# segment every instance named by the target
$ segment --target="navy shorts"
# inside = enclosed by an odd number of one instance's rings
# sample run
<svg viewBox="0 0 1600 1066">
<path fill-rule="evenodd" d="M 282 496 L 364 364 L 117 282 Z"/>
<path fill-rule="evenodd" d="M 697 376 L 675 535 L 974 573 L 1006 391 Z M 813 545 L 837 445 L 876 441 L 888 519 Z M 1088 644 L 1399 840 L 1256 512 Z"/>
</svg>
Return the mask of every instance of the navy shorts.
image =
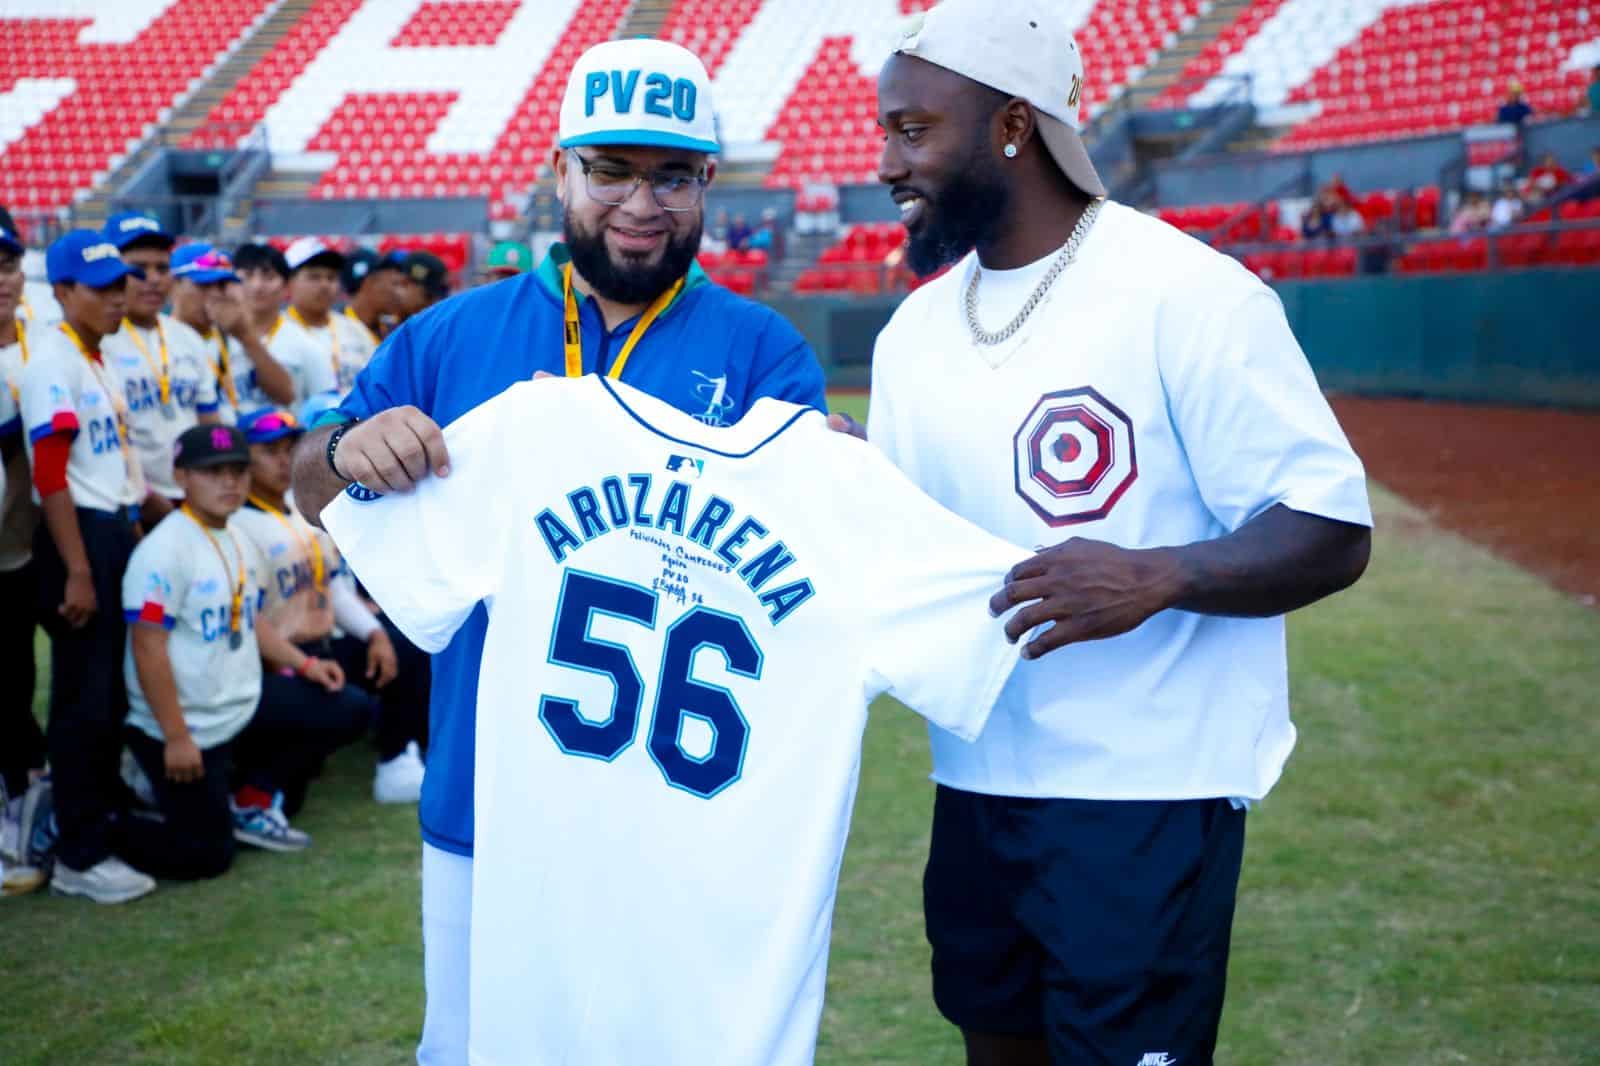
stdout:
<svg viewBox="0 0 1600 1066">
<path fill-rule="evenodd" d="M 936 1005 L 947 1019 L 971 1034 L 1045 1038 L 1053 1063 L 1122 1066 L 1172 1063 L 1197 1066 L 1211 1063 L 1223 1004 L 1230 935 L 1243 849 L 1245 814 L 1225 800 L 1121 801 L 1010 798 L 938 787 L 924 897 Z"/>
</svg>

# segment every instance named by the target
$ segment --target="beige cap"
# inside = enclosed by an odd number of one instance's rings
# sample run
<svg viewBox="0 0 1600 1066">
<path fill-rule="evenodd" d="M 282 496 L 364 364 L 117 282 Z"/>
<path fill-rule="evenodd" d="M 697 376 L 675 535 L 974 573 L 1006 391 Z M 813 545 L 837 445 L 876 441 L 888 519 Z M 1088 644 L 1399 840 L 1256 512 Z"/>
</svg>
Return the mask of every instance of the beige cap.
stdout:
<svg viewBox="0 0 1600 1066">
<path fill-rule="evenodd" d="M 937 6 L 911 20 L 895 52 L 922 59 L 1014 97 L 1025 99 L 1035 110 L 1039 134 L 1058 165 L 1078 188 L 1090 196 L 1107 195 L 1079 133 L 1081 126 L 1079 111 L 1084 79 L 1082 57 L 1060 4 L 1039 0 L 943 0 Z"/>
</svg>

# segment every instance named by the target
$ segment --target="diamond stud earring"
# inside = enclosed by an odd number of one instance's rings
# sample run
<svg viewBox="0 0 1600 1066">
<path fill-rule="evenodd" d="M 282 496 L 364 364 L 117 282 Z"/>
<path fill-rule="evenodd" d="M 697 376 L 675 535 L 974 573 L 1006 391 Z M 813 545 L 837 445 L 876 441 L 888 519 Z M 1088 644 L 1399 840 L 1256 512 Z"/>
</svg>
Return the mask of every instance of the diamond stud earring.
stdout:
<svg viewBox="0 0 1600 1066">
<path fill-rule="evenodd" d="M 1004 155 L 1008 158 L 1015 159 L 1018 153 L 1018 150 L 1015 144 L 1006 144 L 1004 148 Z"/>
</svg>

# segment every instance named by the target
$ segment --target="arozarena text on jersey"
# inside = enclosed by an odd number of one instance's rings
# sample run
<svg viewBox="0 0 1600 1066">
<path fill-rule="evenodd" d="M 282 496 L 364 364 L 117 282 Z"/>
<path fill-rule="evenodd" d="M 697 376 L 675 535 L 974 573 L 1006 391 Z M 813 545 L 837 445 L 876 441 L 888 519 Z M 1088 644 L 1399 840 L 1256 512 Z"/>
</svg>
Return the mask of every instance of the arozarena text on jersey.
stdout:
<svg viewBox="0 0 1600 1066">
<path fill-rule="evenodd" d="M 564 563 L 569 553 L 614 530 L 636 528 L 651 529 L 679 536 L 712 552 L 745 582 L 769 613 L 769 621 L 776 626 L 815 594 L 810 579 L 793 581 L 763 592 L 774 576 L 797 561 L 781 540 L 748 558 L 740 554 L 754 540 L 766 538 L 770 530 L 752 516 L 737 521 L 734 505 L 712 493 L 691 522 L 688 518 L 691 502 L 691 485 L 673 479 L 661 497 L 659 512 L 650 514 L 652 476 L 643 472 L 605 477 L 597 488 L 583 485 L 566 494 L 572 518 L 569 524 L 547 507 L 535 518 L 541 535 L 556 564 Z"/>
</svg>

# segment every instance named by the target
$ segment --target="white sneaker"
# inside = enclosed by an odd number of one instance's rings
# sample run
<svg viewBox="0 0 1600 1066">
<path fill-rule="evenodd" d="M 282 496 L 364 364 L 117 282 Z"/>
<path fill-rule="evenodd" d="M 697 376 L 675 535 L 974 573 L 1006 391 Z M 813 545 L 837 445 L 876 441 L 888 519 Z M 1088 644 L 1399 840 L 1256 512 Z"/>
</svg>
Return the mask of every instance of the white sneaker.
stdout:
<svg viewBox="0 0 1600 1066">
<path fill-rule="evenodd" d="M 156 884 L 154 879 L 134 869 L 115 857 L 108 857 L 86 871 L 74 871 L 57 860 L 50 884 L 52 893 L 70 896 L 82 896 L 102 904 L 124 903 L 141 897 L 155 890 Z"/>
<path fill-rule="evenodd" d="M 0 897 L 5 897 L 29 893 L 41 887 L 47 880 L 45 872 L 33 866 L 16 865 L 0 855 Z"/>
<path fill-rule="evenodd" d="M 418 745 L 414 741 L 409 743 L 404 751 L 390 760 L 379 763 L 375 773 L 373 791 L 375 801 L 381 804 L 414 804 L 419 802 L 425 770 Z"/>
</svg>

